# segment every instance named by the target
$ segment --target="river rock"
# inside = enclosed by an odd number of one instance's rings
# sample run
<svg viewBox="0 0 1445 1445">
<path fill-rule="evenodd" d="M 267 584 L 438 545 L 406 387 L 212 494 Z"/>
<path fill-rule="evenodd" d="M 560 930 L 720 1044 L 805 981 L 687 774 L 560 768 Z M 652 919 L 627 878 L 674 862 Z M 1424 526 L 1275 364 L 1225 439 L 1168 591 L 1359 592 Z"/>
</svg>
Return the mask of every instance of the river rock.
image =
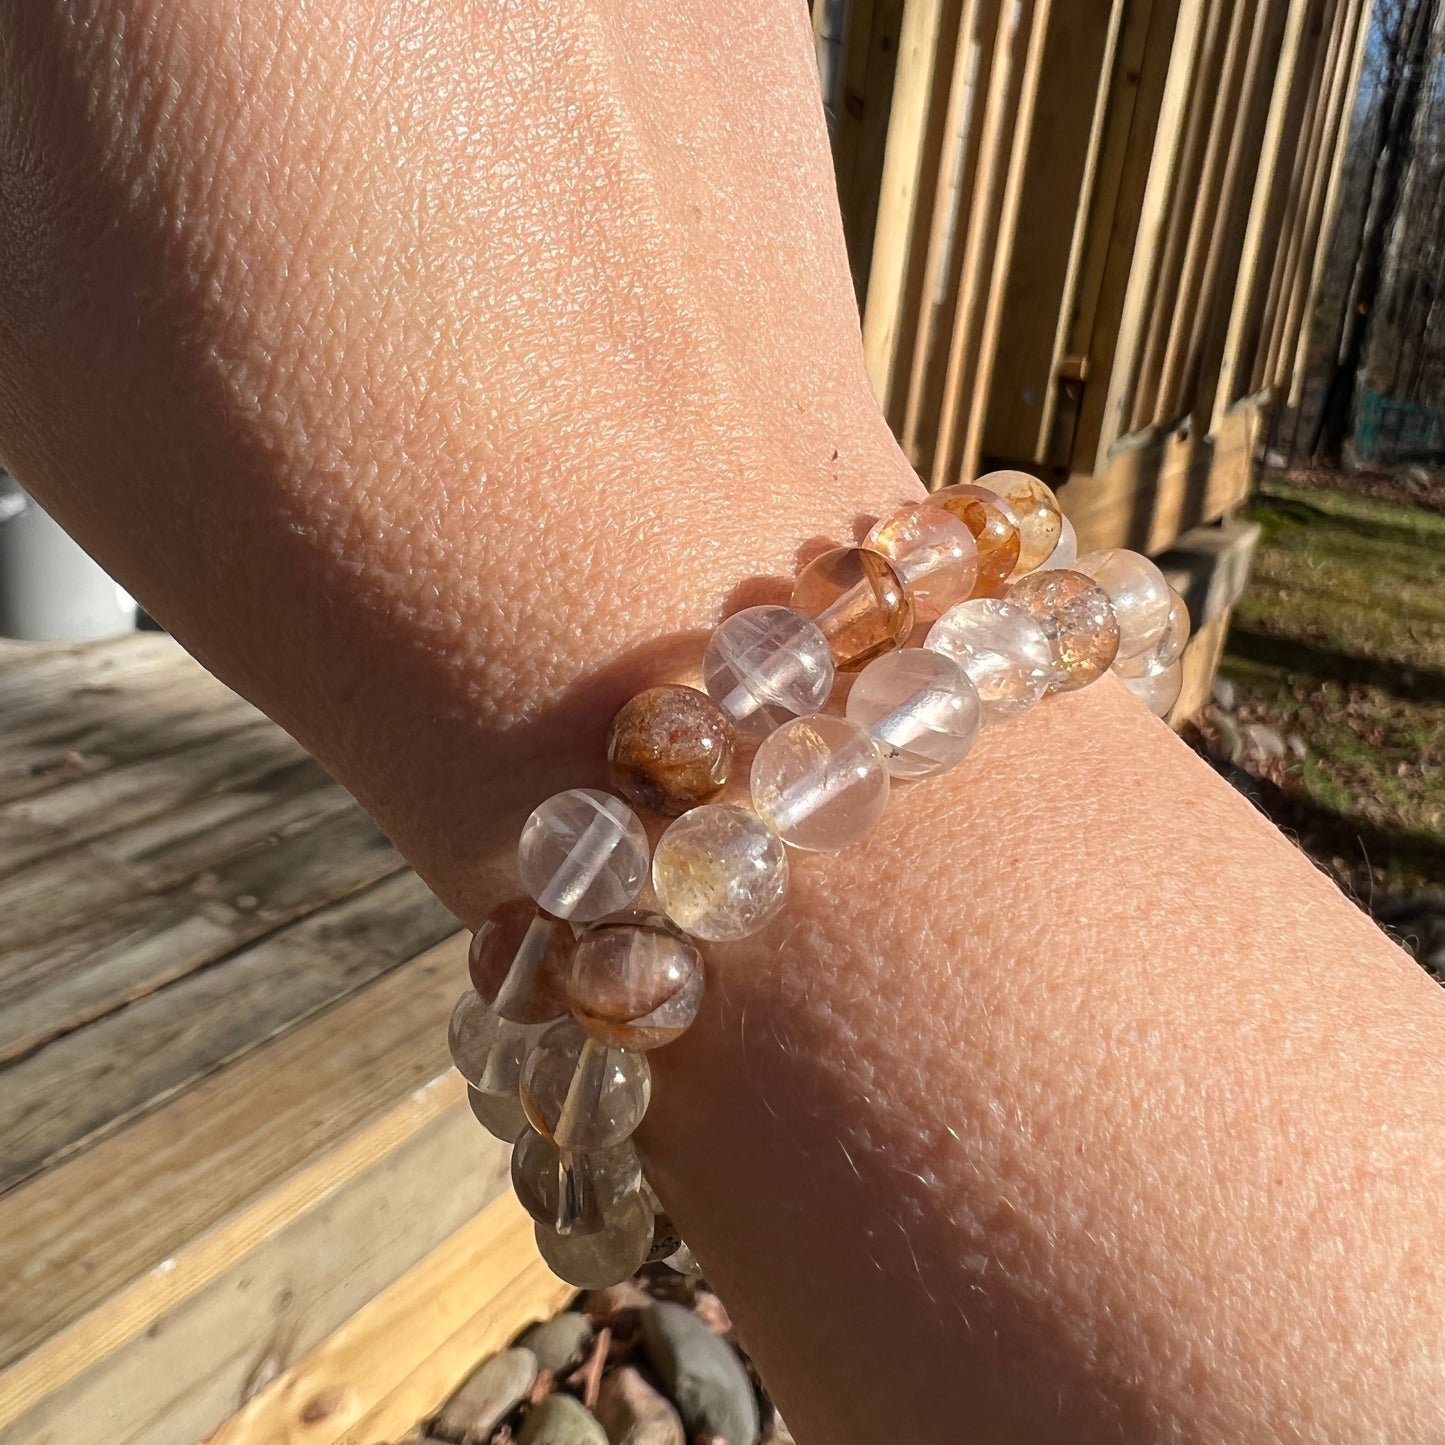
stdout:
<svg viewBox="0 0 1445 1445">
<path fill-rule="evenodd" d="M 623 1367 L 605 1376 L 602 1381 L 595 1412 L 606 1432 L 610 1445 L 687 1445 L 682 1420 L 668 1400 L 654 1389 L 635 1368 Z"/>
<path fill-rule="evenodd" d="M 439 1439 L 463 1445 L 485 1445 L 495 1429 L 527 1396 L 538 1375 L 538 1360 L 530 1349 L 512 1348 L 500 1352 L 483 1363 L 447 1402 L 431 1427 L 431 1434 Z"/>
<path fill-rule="evenodd" d="M 517 1438 L 519 1445 L 609 1445 L 606 1433 L 596 1418 L 574 1397 L 560 1393 L 549 1396 L 530 1410 L 524 1420 Z"/>
<path fill-rule="evenodd" d="M 540 1368 L 560 1377 L 581 1364 L 593 1342 L 594 1334 L 592 1323 L 583 1315 L 573 1312 L 565 1312 L 531 1327 L 518 1339 L 518 1344 L 532 1351 Z"/>
<path fill-rule="evenodd" d="M 680 1412 L 689 1436 L 719 1437 L 727 1445 L 757 1445 L 760 1427 L 757 1401 L 747 1372 L 735 1350 L 685 1307 L 661 1301 L 642 1315 L 643 1347 L 647 1357 Z"/>
</svg>

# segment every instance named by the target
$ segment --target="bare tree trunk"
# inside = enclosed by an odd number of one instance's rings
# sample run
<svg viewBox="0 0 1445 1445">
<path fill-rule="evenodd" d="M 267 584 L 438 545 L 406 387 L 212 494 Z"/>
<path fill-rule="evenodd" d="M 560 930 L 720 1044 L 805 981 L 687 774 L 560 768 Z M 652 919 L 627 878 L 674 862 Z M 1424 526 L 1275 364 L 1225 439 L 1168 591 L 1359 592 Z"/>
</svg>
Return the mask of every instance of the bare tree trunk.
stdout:
<svg viewBox="0 0 1445 1445">
<path fill-rule="evenodd" d="M 1373 170 L 1372 198 L 1365 212 L 1351 299 L 1342 318 L 1342 334 L 1310 450 L 1315 458 L 1337 466 L 1351 425 L 1359 376 L 1372 318 L 1381 287 L 1390 237 L 1398 213 L 1411 147 L 1438 0 L 1403 0 L 1395 27 L 1385 40 L 1389 51 Z"/>
</svg>

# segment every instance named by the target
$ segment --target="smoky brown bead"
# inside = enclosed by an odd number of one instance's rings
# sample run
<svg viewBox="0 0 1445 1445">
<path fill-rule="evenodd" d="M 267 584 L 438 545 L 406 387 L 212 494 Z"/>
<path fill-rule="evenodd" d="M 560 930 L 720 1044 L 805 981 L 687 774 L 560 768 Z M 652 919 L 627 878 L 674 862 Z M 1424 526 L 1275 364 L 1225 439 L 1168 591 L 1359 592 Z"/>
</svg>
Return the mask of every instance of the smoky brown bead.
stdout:
<svg viewBox="0 0 1445 1445">
<path fill-rule="evenodd" d="M 472 938 L 468 956 L 469 977 L 477 994 L 502 1017 L 524 1024 L 546 1023 L 566 1015 L 567 1009 L 567 985 L 576 941 L 570 927 L 541 913 L 532 899 L 520 898 L 507 901 L 494 909 Z"/>
<path fill-rule="evenodd" d="M 1101 677 L 1115 661 L 1120 645 L 1120 628 L 1107 594 L 1093 579 L 1068 569 L 1034 572 L 1014 584 L 1009 592 L 1009 601 L 1024 608 L 1038 621 L 1048 638 L 1053 657 L 1054 679 L 1049 688 L 1055 693 L 1081 689 Z"/>
<path fill-rule="evenodd" d="M 710 696 L 693 688 L 671 684 L 651 687 L 631 698 L 612 719 L 607 738 L 607 754 L 614 786 L 638 806 L 668 816 L 677 816 L 716 795 L 727 781 L 734 756 L 736 733 L 733 723 Z"/>
<path fill-rule="evenodd" d="M 914 602 L 894 566 L 881 554 L 866 548 L 844 547 L 827 551 L 806 566 L 798 576 L 792 596 L 792 608 L 815 622 L 828 641 L 837 670 L 858 671 L 869 662 L 905 644 L 914 625 Z"/>
</svg>

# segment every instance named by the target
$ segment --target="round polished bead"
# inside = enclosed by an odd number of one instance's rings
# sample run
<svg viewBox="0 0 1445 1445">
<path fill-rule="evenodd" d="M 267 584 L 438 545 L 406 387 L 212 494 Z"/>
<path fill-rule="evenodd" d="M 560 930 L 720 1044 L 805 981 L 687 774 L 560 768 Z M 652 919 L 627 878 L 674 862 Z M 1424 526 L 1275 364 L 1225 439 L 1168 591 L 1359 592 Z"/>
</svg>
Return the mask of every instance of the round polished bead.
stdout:
<svg viewBox="0 0 1445 1445">
<path fill-rule="evenodd" d="M 715 795 L 728 780 L 737 734 L 733 723 L 712 698 L 695 688 L 669 684 L 649 688 L 631 698 L 614 716 L 607 737 L 607 753 L 613 784 L 638 806 L 667 815 L 677 815 Z"/>
<path fill-rule="evenodd" d="M 1023 577 L 1010 588 L 1008 601 L 1025 608 L 1041 625 L 1050 643 L 1055 675 L 1049 689 L 1058 692 L 1074 691 L 1090 684 L 1106 673 L 1118 653 L 1119 629 L 1108 598 L 1102 588 L 1090 578 L 1068 569 L 1040 571 Z"/>
<path fill-rule="evenodd" d="M 978 553 L 975 595 L 994 596 L 1013 573 L 1018 563 L 1021 549 L 1018 521 L 1008 504 L 993 491 L 973 484 L 956 484 L 933 492 L 925 505 L 944 509 L 963 522 L 974 536 Z"/>
<path fill-rule="evenodd" d="M 525 1052 L 533 1034 L 524 1026 L 502 1018 L 469 988 L 458 1000 L 449 1019 L 448 1044 L 454 1065 L 467 1083 L 487 1094 L 516 1093 Z"/>
<path fill-rule="evenodd" d="M 600 1229 L 586 1232 L 574 1231 L 564 1235 L 540 1223 L 535 1225 L 536 1245 L 548 1267 L 564 1281 L 580 1289 L 602 1289 L 629 1279 L 647 1260 L 653 1240 L 654 1221 L 652 1208 L 640 1191 L 629 1194 L 608 1212 Z"/>
<path fill-rule="evenodd" d="M 778 913 L 785 900 L 789 875 L 786 850 L 779 838 L 750 810 L 728 805 L 708 805 L 691 811 L 671 824 L 659 840 L 653 855 L 653 887 L 662 908 L 685 932 L 709 941 L 734 941 L 756 932 Z"/>
<path fill-rule="evenodd" d="M 1089 553 L 1079 559 L 1073 569 L 1094 579 L 1107 593 L 1120 629 L 1119 657 L 1126 660 L 1137 656 L 1155 644 L 1169 628 L 1171 604 L 1170 589 L 1160 569 L 1152 561 L 1138 553 L 1123 549 L 1109 549 Z"/>
<path fill-rule="evenodd" d="M 1190 635 L 1190 616 L 1186 600 L 1171 586 L 1170 591 L 1171 603 L 1168 627 L 1157 642 L 1136 657 L 1118 660 L 1114 669 L 1123 677 L 1137 677 L 1161 673 L 1181 657 Z"/>
<path fill-rule="evenodd" d="M 702 1279 L 703 1269 L 690 1247 L 684 1241 L 676 1251 L 665 1257 L 664 1262 L 668 1268 L 679 1274 L 692 1279 Z"/>
<path fill-rule="evenodd" d="M 897 571 L 884 555 L 866 548 L 842 547 L 821 554 L 799 573 L 792 596 L 792 608 L 815 622 L 828 640 L 836 668 L 843 671 L 857 671 L 874 658 L 903 645 L 912 630 L 914 618 L 913 603 Z"/>
<path fill-rule="evenodd" d="M 920 503 L 904 507 L 876 524 L 865 539 L 865 546 L 887 557 L 912 596 L 917 620 L 932 620 L 950 607 L 972 595 L 978 574 L 979 547 L 970 528 L 945 508 Z"/>
<path fill-rule="evenodd" d="M 629 1140 L 608 1149 L 588 1152 L 562 1151 L 529 1126 L 524 1126 L 517 1138 L 511 1161 L 511 1179 L 516 1196 L 534 1220 L 560 1233 L 593 1232 L 604 1227 L 607 1216 L 642 1185 L 642 1165 L 635 1145 Z"/>
<path fill-rule="evenodd" d="M 1052 490 L 1040 480 L 1024 472 L 1007 470 L 990 473 L 978 479 L 978 485 L 997 494 L 1010 508 L 1017 522 L 1020 540 L 1020 553 L 1014 575 L 1021 575 L 1036 569 L 1053 553 L 1062 533 L 1062 512 Z"/>
<path fill-rule="evenodd" d="M 475 1118 L 490 1134 L 508 1144 L 513 1143 L 526 1125 L 526 1119 L 516 1087 L 502 1093 L 487 1093 L 468 1083 L 467 1088 L 468 1103 Z"/>
<path fill-rule="evenodd" d="M 1126 687 L 1157 716 L 1166 717 L 1179 699 L 1183 683 L 1183 661 L 1176 660 L 1160 672 L 1138 676 L 1123 676 L 1121 679 Z"/>
<path fill-rule="evenodd" d="M 751 776 L 752 799 L 756 812 L 783 841 L 803 850 L 835 852 L 862 842 L 872 831 L 887 806 L 890 776 L 882 751 L 861 725 L 843 718 L 822 716 L 797 720 L 778 730 L 761 745 L 754 759 Z"/>
<path fill-rule="evenodd" d="M 1038 704 L 1053 678 L 1053 655 L 1046 633 L 1026 609 L 1003 599 L 972 599 L 948 611 L 929 631 L 925 646 L 957 661 L 975 685 L 988 720 L 997 721 L 1018 717 Z"/>
<path fill-rule="evenodd" d="M 651 1075 L 647 1060 L 641 1053 L 592 1040 L 575 1021 L 567 1020 L 551 1025 L 528 1053 L 521 1072 L 520 1097 L 529 1123 L 544 1137 L 563 1149 L 597 1150 L 615 1146 L 631 1136 L 642 1119 L 650 1099 Z"/>
<path fill-rule="evenodd" d="M 522 884 L 541 907 L 559 918 L 585 923 L 627 907 L 637 895 L 648 870 L 648 844 L 643 826 L 628 806 L 614 796 L 593 789 L 574 789 L 554 795 L 534 810 L 523 827 L 518 849 L 518 871 Z"/>
<path fill-rule="evenodd" d="M 890 654 L 874 661 L 861 673 L 847 697 L 846 717 L 866 729 L 883 753 L 889 773 L 896 779 L 914 779 L 945 771 L 960 762 L 971 749 L 979 731 L 982 710 L 978 692 L 960 664 L 938 652 L 917 648 Z"/>
<path fill-rule="evenodd" d="M 468 958 L 469 975 L 475 992 L 502 1017 L 524 1024 L 542 1024 L 564 1016 L 567 1011 L 566 985 L 575 944 L 570 927 L 541 913 L 530 899 L 512 899 L 494 909 L 472 937 Z"/>
<path fill-rule="evenodd" d="M 784 606 L 762 605 L 745 609 L 724 620 L 714 631 L 703 654 L 703 678 L 708 693 L 737 726 L 755 735 L 765 734 L 793 717 L 816 714 L 826 703 L 834 683 L 835 671 L 829 643 L 815 623 Z"/>
<path fill-rule="evenodd" d="M 1079 555 L 1077 537 L 1074 526 L 1066 515 L 1062 519 L 1062 528 L 1060 537 L 1053 552 L 1036 570 L 1072 569 Z"/>
<path fill-rule="evenodd" d="M 664 915 L 638 912 L 592 924 L 579 940 L 569 987 L 569 998 L 573 1014 L 592 1038 L 621 1047 L 643 1050 L 659 1047 L 676 1039 L 692 1024 L 702 1001 L 705 973 L 702 957 L 695 943 Z"/>
</svg>

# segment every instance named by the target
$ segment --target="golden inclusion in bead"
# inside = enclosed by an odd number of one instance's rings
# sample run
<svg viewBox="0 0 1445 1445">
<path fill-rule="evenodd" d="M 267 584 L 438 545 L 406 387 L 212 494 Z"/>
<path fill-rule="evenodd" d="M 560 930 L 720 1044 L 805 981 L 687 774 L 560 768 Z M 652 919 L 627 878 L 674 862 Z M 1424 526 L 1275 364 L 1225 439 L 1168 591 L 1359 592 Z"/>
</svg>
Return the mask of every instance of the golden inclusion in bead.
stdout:
<svg viewBox="0 0 1445 1445">
<path fill-rule="evenodd" d="M 884 555 L 866 548 L 844 547 L 827 551 L 806 566 L 797 578 L 792 597 L 792 609 L 815 622 L 827 639 L 837 669 L 856 672 L 873 659 L 904 644 L 912 630 L 915 615 L 912 600 L 895 568 Z"/>
<path fill-rule="evenodd" d="M 1099 679 L 1113 663 L 1119 648 L 1119 628 L 1106 593 L 1092 579 L 1069 569 L 1035 572 L 1018 580 L 1008 592 L 1009 601 L 1025 608 L 1042 627 L 1052 650 L 1055 676 L 1049 691 L 1062 692 L 1077 690 Z"/>
<path fill-rule="evenodd" d="M 669 816 L 678 815 L 714 796 L 726 784 L 732 763 L 737 733 L 732 722 L 710 696 L 691 687 L 669 684 L 648 688 L 632 697 L 614 716 L 607 735 L 607 753 L 613 784 L 637 806 Z"/>
<path fill-rule="evenodd" d="M 753 811 L 738 806 L 711 804 L 690 811 L 670 825 L 658 841 L 653 857 L 652 878 L 657 899 L 672 921 L 692 935 L 710 941 L 735 941 L 756 932 L 778 913 L 785 900 L 788 883 L 788 861 L 784 844 Z"/>
<path fill-rule="evenodd" d="M 638 911 L 594 924 L 579 938 L 569 986 L 569 998 L 573 1015 L 592 1038 L 623 1048 L 647 1050 L 672 1042 L 691 1025 L 700 1007 L 704 988 L 704 965 L 697 945 L 664 915 Z"/>
<path fill-rule="evenodd" d="M 472 985 L 481 999 L 503 1017 L 524 1024 L 543 1024 L 566 1015 L 567 1009 L 566 986 L 575 944 L 572 930 L 567 925 L 543 915 L 531 899 L 516 898 L 495 907 L 473 936 L 469 949 L 468 967 Z"/>
<path fill-rule="evenodd" d="M 1062 533 L 1062 512 L 1052 490 L 1040 480 L 1024 472 L 1008 470 L 990 473 L 978 478 L 978 485 L 995 493 L 1009 506 L 1018 526 L 1020 541 L 1020 553 L 1015 571 L 1016 576 L 1028 573 L 1043 564 L 1054 551 Z"/>
<path fill-rule="evenodd" d="M 972 595 L 978 574 L 978 545 L 969 526 L 946 509 L 918 503 L 905 506 L 877 523 L 867 535 L 865 546 L 884 555 L 891 562 L 912 597 L 917 620 L 930 620 Z"/>
</svg>

